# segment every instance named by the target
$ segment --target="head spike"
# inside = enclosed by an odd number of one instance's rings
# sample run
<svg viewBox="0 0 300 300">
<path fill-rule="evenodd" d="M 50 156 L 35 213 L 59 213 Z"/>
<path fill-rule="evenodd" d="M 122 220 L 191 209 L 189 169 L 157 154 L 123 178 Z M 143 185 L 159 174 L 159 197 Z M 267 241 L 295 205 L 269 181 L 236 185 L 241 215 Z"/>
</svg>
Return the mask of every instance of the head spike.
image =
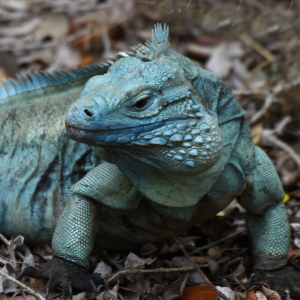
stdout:
<svg viewBox="0 0 300 300">
<path fill-rule="evenodd" d="M 64 84 L 68 82 L 68 79 L 62 72 L 58 71 L 54 71 L 54 72 L 58 79 L 61 84 Z"/>
<path fill-rule="evenodd" d="M 47 80 L 42 76 L 42 73 L 38 72 L 35 73 L 35 74 L 39 81 L 41 85 L 41 87 L 45 87 L 49 84 L 47 84 Z"/>
<path fill-rule="evenodd" d="M 158 24 L 154 25 L 154 30 L 152 30 L 152 41 L 150 53 L 150 58 L 153 59 L 158 57 L 163 54 L 167 54 L 171 48 L 171 47 L 168 41 L 169 28 L 165 23 L 163 28 L 160 23 L 156 23 Z"/>
<path fill-rule="evenodd" d="M 50 73 L 48 73 L 48 76 L 52 79 L 54 87 L 55 86 L 62 84 L 61 83 L 59 79 L 60 78 L 58 78 L 52 74 Z"/>
<path fill-rule="evenodd" d="M 41 72 L 41 73 L 45 79 L 47 84 L 47 86 L 53 86 L 55 81 L 54 80 L 51 76 L 50 78 L 50 74 L 48 72 L 44 71 Z"/>
<path fill-rule="evenodd" d="M 23 93 L 22 92 L 22 90 L 20 86 L 17 82 L 17 81 L 11 78 L 10 77 L 10 81 L 13 85 L 15 89 L 17 94 Z"/>
<path fill-rule="evenodd" d="M 7 93 L 3 86 L 0 84 L 0 100 L 2 98 L 6 98 L 7 97 Z"/>
<path fill-rule="evenodd" d="M 70 73 L 63 70 L 60 71 L 60 72 L 65 75 L 68 79 L 69 81 L 73 81 L 77 80 L 77 79 L 76 75 Z"/>
<path fill-rule="evenodd" d="M 28 74 L 33 84 L 34 89 L 38 89 L 41 88 L 41 85 L 37 78 L 30 72 Z"/>
<path fill-rule="evenodd" d="M 22 92 L 27 91 L 27 89 L 26 85 L 23 80 L 19 74 L 16 75 L 20 84 Z"/>
<path fill-rule="evenodd" d="M 75 75 L 76 75 L 77 79 L 82 79 L 83 78 L 83 74 L 82 73 L 79 69 L 71 68 L 71 69 Z"/>
<path fill-rule="evenodd" d="M 12 96 L 16 94 L 16 92 L 14 88 L 11 83 L 7 80 L 4 79 L 3 81 L 7 89 L 8 96 Z"/>
<path fill-rule="evenodd" d="M 24 75 L 22 75 L 22 77 L 26 85 L 26 87 L 27 91 L 31 91 L 34 90 L 34 87 L 32 83 L 29 78 Z"/>
</svg>

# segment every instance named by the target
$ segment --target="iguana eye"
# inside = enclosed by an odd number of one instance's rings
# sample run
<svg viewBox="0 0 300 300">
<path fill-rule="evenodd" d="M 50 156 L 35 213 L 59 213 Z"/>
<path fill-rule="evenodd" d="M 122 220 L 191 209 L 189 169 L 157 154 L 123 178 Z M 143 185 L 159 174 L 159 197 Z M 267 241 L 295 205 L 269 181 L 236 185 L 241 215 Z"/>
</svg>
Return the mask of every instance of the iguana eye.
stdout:
<svg viewBox="0 0 300 300">
<path fill-rule="evenodd" d="M 142 109 L 146 107 L 147 106 L 150 99 L 150 97 L 146 97 L 146 98 L 138 100 L 134 105 L 134 107 L 138 109 Z"/>
<path fill-rule="evenodd" d="M 139 111 L 144 110 L 149 107 L 150 104 L 152 103 L 153 95 L 145 94 L 147 95 L 143 95 L 137 99 L 132 104 L 133 109 Z"/>
</svg>

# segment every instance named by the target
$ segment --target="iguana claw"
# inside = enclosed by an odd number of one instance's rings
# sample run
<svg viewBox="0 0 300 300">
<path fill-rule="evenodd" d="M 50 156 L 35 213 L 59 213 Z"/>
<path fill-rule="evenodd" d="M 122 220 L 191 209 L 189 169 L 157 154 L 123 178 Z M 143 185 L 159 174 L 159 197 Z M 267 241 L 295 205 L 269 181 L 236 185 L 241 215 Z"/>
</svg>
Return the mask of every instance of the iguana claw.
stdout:
<svg viewBox="0 0 300 300">
<path fill-rule="evenodd" d="M 33 278 L 47 280 L 47 283 L 45 289 L 47 299 L 52 289 L 60 284 L 66 294 L 69 294 L 70 298 L 72 298 L 73 292 L 73 287 L 78 290 L 86 291 L 92 289 L 97 295 L 97 285 L 103 284 L 105 288 L 109 288 L 108 283 L 102 274 L 97 273 L 89 274 L 87 269 L 75 264 L 57 257 L 53 257 L 53 259 L 46 264 L 43 269 L 38 269 L 33 267 L 29 267 L 23 270 L 20 274 L 19 279 L 21 279 L 24 277 L 31 277 Z"/>
<path fill-rule="evenodd" d="M 285 296 L 290 290 L 291 297 L 296 298 L 300 298 L 300 272 L 295 270 L 292 266 L 286 266 L 280 269 L 269 271 L 254 271 L 252 278 L 252 282 L 258 281 L 263 282 L 261 281 L 268 283 L 271 289 L 276 290 L 281 296 Z"/>
<path fill-rule="evenodd" d="M 46 297 L 47 300 L 50 294 L 50 288 L 48 285 L 45 289 Z"/>
<path fill-rule="evenodd" d="M 70 299 L 72 299 L 73 295 L 72 284 L 71 286 L 69 283 L 68 288 Z"/>
<path fill-rule="evenodd" d="M 89 280 L 90 283 L 94 293 L 97 295 L 97 288 L 93 281 L 91 280 Z"/>
</svg>

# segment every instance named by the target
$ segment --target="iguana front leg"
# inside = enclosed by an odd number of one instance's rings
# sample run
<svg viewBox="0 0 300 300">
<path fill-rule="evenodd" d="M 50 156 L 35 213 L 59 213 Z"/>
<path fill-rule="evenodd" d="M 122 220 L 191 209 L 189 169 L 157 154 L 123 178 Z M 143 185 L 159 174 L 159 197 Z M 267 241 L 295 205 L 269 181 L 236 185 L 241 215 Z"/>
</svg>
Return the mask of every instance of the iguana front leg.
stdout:
<svg viewBox="0 0 300 300">
<path fill-rule="evenodd" d="M 249 171 L 246 175 L 247 187 L 239 199 L 239 201 L 246 210 L 246 221 L 250 242 L 250 251 L 253 269 L 258 270 L 273 270 L 285 266 L 287 262 L 287 256 L 290 239 L 290 230 L 284 205 L 282 201 L 284 197 L 284 192 L 279 178 L 270 160 L 264 152 L 259 148 L 255 146 L 255 154 Z"/>
<path fill-rule="evenodd" d="M 286 266 L 288 257 L 287 258 L 290 241 L 290 231 L 289 224 L 285 208 L 283 203 L 284 193 L 280 180 L 270 160 L 267 156 L 260 148 L 256 147 L 253 160 L 246 174 L 247 182 L 247 188 L 239 198 L 239 201 L 246 210 L 246 222 L 249 238 L 249 253 L 251 257 L 254 274 L 254 280 L 259 280 L 266 281 L 271 287 L 279 292 L 289 288 L 293 297 L 300 297 L 300 289 L 295 287 L 299 284 L 299 272 L 291 271 L 291 267 Z"/>
<path fill-rule="evenodd" d="M 46 264 L 44 269 L 28 268 L 20 275 L 48 280 L 46 287 L 47 295 L 53 287 L 60 284 L 69 295 L 72 291 L 72 287 L 82 290 L 95 289 L 95 285 L 106 283 L 105 279 L 99 274 L 89 274 L 88 269 L 88 258 L 93 247 L 95 236 L 95 226 L 97 215 L 97 211 L 107 204 L 116 206 L 118 202 L 120 212 L 127 212 L 126 207 L 134 201 L 139 201 L 139 192 L 127 181 L 123 175 L 115 165 L 108 163 L 103 163 L 88 173 L 85 177 L 70 188 L 67 198 L 67 203 L 55 231 L 52 242 L 52 246 L 54 258 Z"/>
</svg>

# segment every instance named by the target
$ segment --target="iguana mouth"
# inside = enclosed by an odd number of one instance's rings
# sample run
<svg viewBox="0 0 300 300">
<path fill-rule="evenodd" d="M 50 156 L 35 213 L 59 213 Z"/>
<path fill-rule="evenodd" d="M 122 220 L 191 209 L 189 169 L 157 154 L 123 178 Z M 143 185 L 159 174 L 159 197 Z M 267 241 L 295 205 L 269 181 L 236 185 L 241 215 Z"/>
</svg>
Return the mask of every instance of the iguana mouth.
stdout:
<svg viewBox="0 0 300 300">
<path fill-rule="evenodd" d="M 109 136 L 111 141 L 118 140 L 119 137 L 126 136 L 132 136 L 136 135 L 140 133 L 149 132 L 156 129 L 169 124 L 185 119 L 186 118 L 174 118 L 172 119 L 165 120 L 158 122 L 152 124 L 150 123 L 144 125 L 133 123 L 131 123 L 129 127 L 125 125 L 111 125 L 103 124 L 103 130 L 90 130 L 77 127 L 73 125 L 67 125 L 66 123 L 66 128 L 68 133 L 72 138 L 77 139 L 85 139 L 84 137 L 85 135 L 87 139 L 92 136 L 97 136 L 97 142 L 104 142 Z"/>
</svg>

